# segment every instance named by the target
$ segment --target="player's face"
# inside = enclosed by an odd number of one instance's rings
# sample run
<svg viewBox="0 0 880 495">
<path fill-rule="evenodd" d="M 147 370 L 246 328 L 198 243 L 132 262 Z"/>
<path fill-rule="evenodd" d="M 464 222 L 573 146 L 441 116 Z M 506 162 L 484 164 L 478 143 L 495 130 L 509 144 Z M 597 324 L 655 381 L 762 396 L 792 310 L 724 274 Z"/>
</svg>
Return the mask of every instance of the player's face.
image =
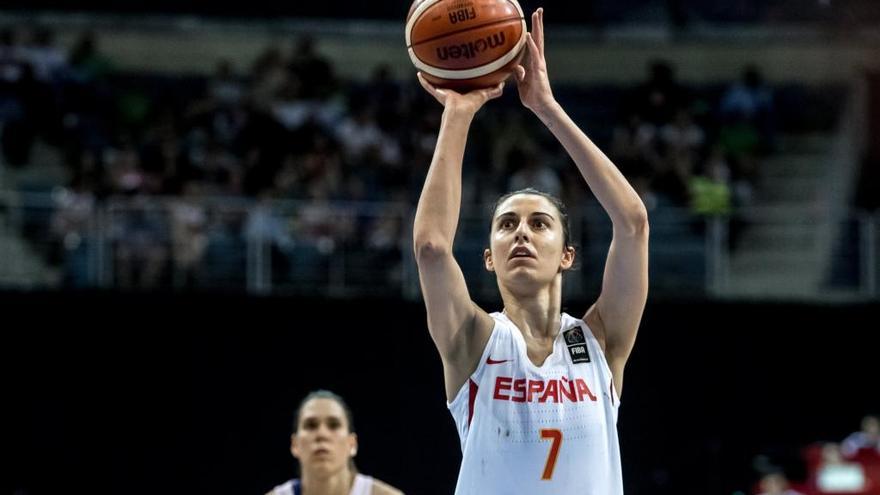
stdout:
<svg viewBox="0 0 880 495">
<path fill-rule="evenodd" d="M 564 247 L 564 233 L 561 215 L 556 207 L 547 199 L 540 195 L 528 194 L 517 194 L 507 199 L 499 205 L 494 215 L 491 229 L 490 248 L 484 254 L 487 269 L 495 272 L 499 280 L 520 280 L 544 283 L 551 281 L 558 273 L 571 267 L 574 259 L 574 250 Z"/>
<path fill-rule="evenodd" d="M 862 423 L 862 430 L 866 433 L 876 436 L 880 435 L 880 418 L 869 416 L 864 419 Z"/>
<path fill-rule="evenodd" d="M 332 399 L 318 398 L 309 401 L 302 407 L 297 431 L 291 438 L 291 452 L 299 461 L 303 471 L 315 476 L 328 476 L 346 468 L 350 459 L 354 455 L 357 444 L 356 435 L 350 432 L 345 413 L 340 404 Z"/>
</svg>

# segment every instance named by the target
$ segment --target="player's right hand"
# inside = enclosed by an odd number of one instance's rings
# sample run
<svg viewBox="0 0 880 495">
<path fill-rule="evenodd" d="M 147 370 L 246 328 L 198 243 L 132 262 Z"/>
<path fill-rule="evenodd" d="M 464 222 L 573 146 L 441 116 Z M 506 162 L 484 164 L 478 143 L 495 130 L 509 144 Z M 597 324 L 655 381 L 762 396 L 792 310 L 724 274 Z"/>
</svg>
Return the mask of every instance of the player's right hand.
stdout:
<svg viewBox="0 0 880 495">
<path fill-rule="evenodd" d="M 491 88 L 473 90 L 466 93 L 459 93 L 450 89 L 443 89 L 437 88 L 430 83 L 418 71 L 417 76 L 421 86 L 448 110 L 475 113 L 488 101 L 502 95 L 504 87 L 504 81 Z"/>
</svg>

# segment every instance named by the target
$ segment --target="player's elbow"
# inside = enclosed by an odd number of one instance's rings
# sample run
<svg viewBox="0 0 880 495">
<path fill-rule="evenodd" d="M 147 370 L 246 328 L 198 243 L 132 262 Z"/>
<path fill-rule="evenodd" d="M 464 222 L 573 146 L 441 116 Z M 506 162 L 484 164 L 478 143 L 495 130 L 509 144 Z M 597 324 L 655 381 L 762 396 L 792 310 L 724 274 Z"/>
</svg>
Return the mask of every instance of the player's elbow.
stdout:
<svg viewBox="0 0 880 495">
<path fill-rule="evenodd" d="M 647 210 L 640 200 L 637 204 L 632 207 L 626 212 L 620 225 L 615 225 L 616 229 L 624 233 L 629 236 L 647 236 L 649 232 L 649 222 Z"/>
<path fill-rule="evenodd" d="M 447 256 L 451 253 L 451 247 L 448 242 L 433 236 L 416 236 L 414 240 L 414 252 L 417 263 L 429 262 Z"/>
<path fill-rule="evenodd" d="M 631 221 L 634 229 L 638 232 L 647 234 L 649 230 L 649 220 L 646 207 L 640 202 L 637 208 L 636 207 L 631 215 Z"/>
</svg>

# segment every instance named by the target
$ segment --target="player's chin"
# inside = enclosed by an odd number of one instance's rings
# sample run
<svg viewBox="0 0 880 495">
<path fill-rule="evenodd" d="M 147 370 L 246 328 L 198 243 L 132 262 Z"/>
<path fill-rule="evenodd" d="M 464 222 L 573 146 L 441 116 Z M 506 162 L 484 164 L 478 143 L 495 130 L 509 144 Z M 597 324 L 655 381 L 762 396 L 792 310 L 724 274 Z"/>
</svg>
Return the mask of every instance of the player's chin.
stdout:
<svg viewBox="0 0 880 495">
<path fill-rule="evenodd" d="M 310 460 L 310 470 L 315 473 L 318 474 L 324 473 L 325 474 L 333 472 L 340 461 L 333 456 L 313 456 Z"/>
<path fill-rule="evenodd" d="M 540 278 L 540 273 L 537 266 L 524 264 L 516 264 L 518 265 L 508 267 L 504 272 L 499 274 L 502 278 L 502 279 L 510 282 L 531 284 L 537 282 Z"/>
</svg>

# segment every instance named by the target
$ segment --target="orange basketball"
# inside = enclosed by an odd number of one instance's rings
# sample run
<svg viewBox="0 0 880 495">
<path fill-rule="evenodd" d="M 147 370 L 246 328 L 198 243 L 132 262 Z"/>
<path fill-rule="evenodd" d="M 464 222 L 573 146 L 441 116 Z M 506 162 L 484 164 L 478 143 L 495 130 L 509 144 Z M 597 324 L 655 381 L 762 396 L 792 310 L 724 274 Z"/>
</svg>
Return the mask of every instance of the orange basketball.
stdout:
<svg viewBox="0 0 880 495">
<path fill-rule="evenodd" d="M 406 24 L 406 43 L 411 60 L 429 82 L 438 87 L 463 91 L 494 86 L 508 77 L 520 60 L 526 40 L 526 26 L 522 9 L 516 0 L 417 0 L 411 5 Z"/>
</svg>

